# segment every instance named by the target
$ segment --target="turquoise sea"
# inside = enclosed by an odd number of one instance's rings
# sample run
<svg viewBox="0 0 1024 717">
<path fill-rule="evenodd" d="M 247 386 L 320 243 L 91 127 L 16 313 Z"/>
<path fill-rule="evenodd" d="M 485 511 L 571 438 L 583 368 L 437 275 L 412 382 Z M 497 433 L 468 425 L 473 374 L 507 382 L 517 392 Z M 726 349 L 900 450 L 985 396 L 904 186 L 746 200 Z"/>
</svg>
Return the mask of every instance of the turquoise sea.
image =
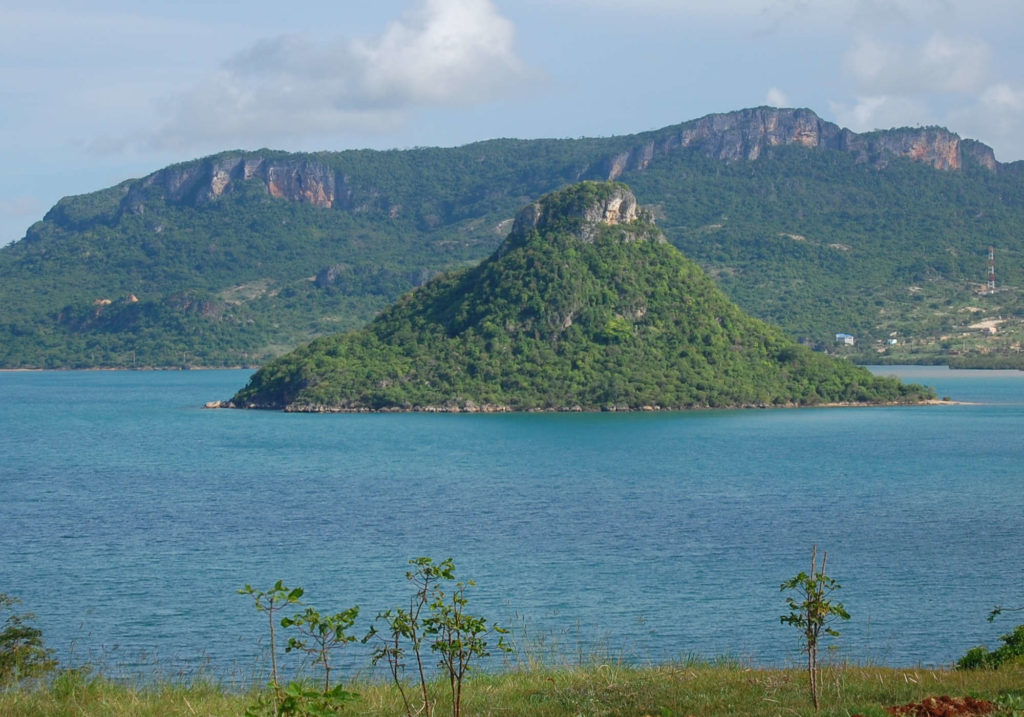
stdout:
<svg viewBox="0 0 1024 717">
<path fill-rule="evenodd" d="M 519 645 L 549 659 L 621 659 L 638 662 L 726 656 L 765 666 L 799 661 L 798 633 L 778 620 L 786 608 L 779 584 L 809 565 L 812 544 L 829 553 L 829 570 L 843 586 L 839 596 L 853 617 L 835 643 L 838 658 L 891 665 L 949 665 L 976 643 L 993 645 L 1016 624 L 1011 613 L 990 624 L 984 618 L 995 604 L 1024 606 L 1024 373 L 889 367 L 876 370 L 932 385 L 964 405 L 636 414 L 398 415 L 312 415 L 201 409 L 203 402 L 228 397 L 247 380 L 248 371 L 0 373 L 0 591 L 19 596 L 65 663 L 94 662 L 122 675 L 143 675 L 203 669 L 225 679 L 253 679 L 264 666 L 264 622 L 238 587 L 301 584 L 321 611 L 361 605 L 360 636 L 378 611 L 406 604 L 405 562 L 414 556 L 453 557 L 460 575 L 478 583 L 470 594 L 472 609 L 513 628 Z M 369 669 L 356 648 L 346 669 Z"/>
</svg>

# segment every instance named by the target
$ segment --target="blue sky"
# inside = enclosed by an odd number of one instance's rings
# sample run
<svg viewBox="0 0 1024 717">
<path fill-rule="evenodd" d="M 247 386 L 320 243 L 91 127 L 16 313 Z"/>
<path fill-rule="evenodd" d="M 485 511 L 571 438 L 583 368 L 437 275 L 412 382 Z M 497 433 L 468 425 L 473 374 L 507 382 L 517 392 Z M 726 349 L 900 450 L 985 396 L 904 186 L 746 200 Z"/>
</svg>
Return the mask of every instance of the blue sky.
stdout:
<svg viewBox="0 0 1024 717">
<path fill-rule="evenodd" d="M 992 146 L 999 161 L 1024 160 L 1024 44 L 1019 41 L 1024 5 L 1020 0 L 383 0 L 373 2 L 309 0 L 298 4 L 261 0 L 5 0 L 0 15 L 0 244 L 16 240 L 62 196 L 88 192 L 183 161 L 226 149 L 268 147 L 295 151 L 456 145 L 497 137 L 570 137 L 627 134 L 665 126 L 708 114 L 761 105 L 809 107 L 826 119 L 854 130 L 937 124 Z"/>
</svg>

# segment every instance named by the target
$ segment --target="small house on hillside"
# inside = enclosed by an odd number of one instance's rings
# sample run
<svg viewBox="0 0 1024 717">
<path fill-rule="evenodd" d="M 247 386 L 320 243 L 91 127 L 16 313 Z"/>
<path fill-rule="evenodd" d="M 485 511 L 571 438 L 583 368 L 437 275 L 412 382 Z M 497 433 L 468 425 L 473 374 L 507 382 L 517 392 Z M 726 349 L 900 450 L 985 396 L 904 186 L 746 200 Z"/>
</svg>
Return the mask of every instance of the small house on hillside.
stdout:
<svg viewBox="0 0 1024 717">
<path fill-rule="evenodd" d="M 852 335 L 844 333 L 836 333 L 835 340 L 837 345 L 846 345 L 851 346 L 855 345 L 855 337 Z"/>
</svg>

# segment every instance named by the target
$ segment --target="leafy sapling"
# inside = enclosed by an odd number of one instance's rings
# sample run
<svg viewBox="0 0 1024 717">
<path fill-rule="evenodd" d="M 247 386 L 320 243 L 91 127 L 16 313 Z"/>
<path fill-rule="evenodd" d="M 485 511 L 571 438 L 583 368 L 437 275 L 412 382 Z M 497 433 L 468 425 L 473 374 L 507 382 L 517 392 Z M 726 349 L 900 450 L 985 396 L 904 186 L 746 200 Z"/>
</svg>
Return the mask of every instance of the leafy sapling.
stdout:
<svg viewBox="0 0 1024 717">
<path fill-rule="evenodd" d="M 807 666 L 810 683 L 810 692 L 815 710 L 819 710 L 819 674 L 817 661 L 819 641 L 822 633 L 831 636 L 839 636 L 839 632 L 831 626 L 836 619 L 848 620 L 850 616 L 840 602 L 833 601 L 831 595 L 842 587 L 826 573 L 827 555 L 825 551 L 819 570 L 817 563 L 817 549 L 814 545 L 810 573 L 801 572 L 781 585 L 780 591 L 791 590 L 797 592 L 797 597 L 786 597 L 786 603 L 790 610 L 788 614 L 780 616 L 781 623 L 792 625 L 801 631 L 803 648 L 807 655 Z"/>
<path fill-rule="evenodd" d="M 303 588 L 299 587 L 290 589 L 283 585 L 282 580 L 278 580 L 268 591 L 256 590 L 247 583 L 237 594 L 248 595 L 253 598 L 256 609 L 267 614 L 269 630 L 269 646 L 271 658 L 271 685 L 277 693 L 280 689 L 280 684 L 277 666 L 277 661 L 275 637 L 275 614 L 288 605 L 297 605 L 304 592 Z"/>
<path fill-rule="evenodd" d="M 428 607 L 440 581 L 454 579 L 455 566 L 452 557 L 436 564 L 431 557 L 420 557 L 407 561 L 411 568 L 404 574 L 407 580 L 415 589 L 408 610 L 400 608 L 379 613 L 376 620 L 385 622 L 387 631 L 384 635 L 373 626 L 363 639 L 364 643 L 376 638 L 380 643 L 372 654 L 372 663 L 376 666 L 382 659 L 387 662 L 394 683 L 401 694 L 408 717 L 421 711 L 425 717 L 431 717 L 433 708 L 430 698 L 422 650 L 424 637 L 423 610 Z M 405 690 L 403 679 L 407 649 L 411 650 L 418 674 L 422 705 L 418 710 L 414 710 L 410 699 Z"/>
<path fill-rule="evenodd" d="M 358 698 L 357 694 L 345 690 L 341 684 L 331 688 L 330 679 L 332 667 L 330 659 L 331 651 L 357 639 L 346 634 L 358 615 L 359 607 L 354 607 L 334 615 L 321 615 L 314 607 L 307 607 L 303 612 L 277 620 L 276 615 L 287 606 L 299 606 L 305 591 L 300 587 L 290 589 L 279 579 L 268 591 L 257 590 L 248 585 L 237 593 L 251 596 L 258 611 L 266 613 L 268 620 L 272 671 L 270 686 L 273 690 L 273 695 L 260 695 L 257 703 L 248 707 L 245 713 L 247 717 L 262 717 L 269 713 L 277 717 L 300 715 L 304 717 L 326 717 L 337 714 L 344 704 Z M 293 680 L 282 686 L 277 664 L 276 641 L 276 626 L 278 622 L 283 629 L 295 628 L 302 637 L 289 637 L 285 652 L 297 650 L 309 655 L 325 669 L 323 689 L 313 689 L 299 680 Z"/>
<path fill-rule="evenodd" d="M 419 648 L 421 642 L 418 620 L 411 610 L 407 611 L 399 608 L 378 613 L 375 620 L 385 622 L 387 632 L 381 632 L 373 624 L 362 640 L 364 644 L 374 639 L 378 643 L 371 654 L 371 662 L 375 666 L 383 660 L 388 666 L 391 677 L 402 698 L 407 717 L 412 717 L 414 710 L 404 686 L 403 678 L 406 666 L 406 642 L 413 646 L 420 670 L 423 702 L 422 711 L 426 717 L 431 717 L 431 708 L 422 669 Z"/>
<path fill-rule="evenodd" d="M 423 649 L 426 643 L 438 656 L 438 664 L 448 678 L 452 693 L 453 717 L 461 715 L 462 684 L 473 660 L 488 655 L 487 633 L 499 634 L 497 648 L 506 651 L 511 649 L 502 637 L 507 631 L 494 624 L 488 626 L 485 618 L 468 614 L 465 610 L 468 602 L 464 591 L 474 584 L 470 581 L 455 583 L 450 596 L 441 586 L 455 581 L 455 567 L 451 557 L 436 564 L 430 557 L 421 557 L 409 561 L 411 567 L 405 578 L 416 588 L 408 610 L 400 608 L 378 614 L 377 620 L 386 624 L 383 632 L 372 626 L 362 642 L 375 640 L 379 643 L 372 655 L 373 665 L 383 660 L 388 664 L 392 678 L 403 699 L 407 717 L 422 714 L 426 717 L 432 716 L 433 706 L 429 692 Z M 419 680 L 422 704 L 416 708 L 405 689 L 403 678 L 406 667 L 406 657 L 412 654 Z"/>
<path fill-rule="evenodd" d="M 292 617 L 285 617 L 280 621 L 283 628 L 295 627 L 303 637 L 290 637 L 287 644 L 286 653 L 295 650 L 304 652 L 312 657 L 315 663 L 320 664 L 324 670 L 324 684 L 323 691 L 326 695 L 331 690 L 330 681 L 331 666 L 330 653 L 334 650 L 356 640 L 355 636 L 346 634 L 346 630 L 352 627 L 359 613 L 359 607 L 355 606 L 342 612 L 332 615 L 322 615 L 313 607 L 307 607 L 304 612 Z"/>
<path fill-rule="evenodd" d="M 471 580 L 456 583 L 450 596 L 439 588 L 435 589 L 434 600 L 430 603 L 431 616 L 424 621 L 426 633 L 432 638 L 431 649 L 439 655 L 439 665 L 448 677 L 452 696 L 453 717 L 461 717 L 461 698 L 464 679 L 474 658 L 482 658 L 489 655 L 487 637 L 490 632 L 498 634 L 497 649 L 508 652 L 513 649 L 503 640 L 507 630 L 495 624 L 488 627 L 486 618 L 466 613 L 468 600 L 465 596 L 466 589 L 476 584 Z"/>
</svg>

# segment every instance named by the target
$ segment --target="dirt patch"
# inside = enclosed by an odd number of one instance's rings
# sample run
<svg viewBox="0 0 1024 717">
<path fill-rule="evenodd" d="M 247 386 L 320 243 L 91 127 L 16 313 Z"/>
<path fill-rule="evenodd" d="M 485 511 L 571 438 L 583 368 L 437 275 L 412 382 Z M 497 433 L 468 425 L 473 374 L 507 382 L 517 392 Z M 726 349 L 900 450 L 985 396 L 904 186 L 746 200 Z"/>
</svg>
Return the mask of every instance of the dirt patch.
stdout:
<svg viewBox="0 0 1024 717">
<path fill-rule="evenodd" d="M 979 329 L 990 330 L 995 329 L 1006 321 L 1001 319 L 989 319 L 971 324 L 968 328 L 973 329 Z"/>
<path fill-rule="evenodd" d="M 997 707 L 994 703 L 969 697 L 957 697 L 942 696 L 926 698 L 920 702 L 888 708 L 889 713 L 898 717 L 967 717 L 987 715 L 996 711 Z"/>
</svg>

